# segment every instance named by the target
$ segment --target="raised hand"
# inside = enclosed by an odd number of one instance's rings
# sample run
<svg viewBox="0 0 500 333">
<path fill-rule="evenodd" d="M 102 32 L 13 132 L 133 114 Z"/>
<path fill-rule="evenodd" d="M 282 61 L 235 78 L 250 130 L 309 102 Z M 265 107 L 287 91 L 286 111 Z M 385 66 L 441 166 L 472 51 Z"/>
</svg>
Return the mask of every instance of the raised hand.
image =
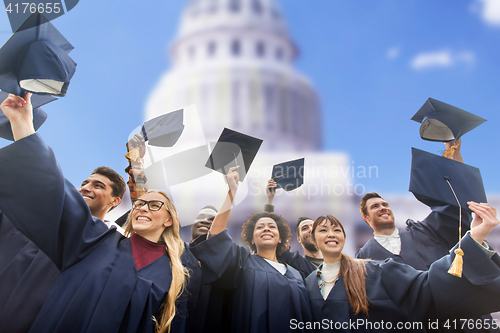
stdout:
<svg viewBox="0 0 500 333">
<path fill-rule="evenodd" d="M 477 203 L 470 201 L 472 202 L 468 202 L 468 206 L 475 214 L 474 218 L 471 224 L 471 229 L 470 233 L 473 238 L 480 243 L 482 243 L 487 235 L 491 232 L 491 230 L 500 224 L 499 220 L 497 218 L 496 213 L 496 209 L 486 203 Z"/>
<path fill-rule="evenodd" d="M 233 197 L 233 198 L 237 191 L 239 184 L 239 177 L 238 168 L 241 166 L 236 166 L 231 168 L 230 168 L 226 176 L 226 179 L 229 186 L 229 190 Z"/>
<path fill-rule="evenodd" d="M 273 204 L 273 200 L 276 193 L 277 184 L 273 179 L 269 179 L 268 182 L 266 189 L 266 193 L 268 200 L 267 199 L 267 204 L 271 205 Z"/>
<path fill-rule="evenodd" d="M 14 140 L 16 141 L 30 135 L 35 133 L 33 122 L 33 113 L 31 101 L 31 93 L 26 93 L 24 97 L 25 98 L 11 94 L 0 104 L 0 108 L 9 120 L 11 124 Z"/>
</svg>

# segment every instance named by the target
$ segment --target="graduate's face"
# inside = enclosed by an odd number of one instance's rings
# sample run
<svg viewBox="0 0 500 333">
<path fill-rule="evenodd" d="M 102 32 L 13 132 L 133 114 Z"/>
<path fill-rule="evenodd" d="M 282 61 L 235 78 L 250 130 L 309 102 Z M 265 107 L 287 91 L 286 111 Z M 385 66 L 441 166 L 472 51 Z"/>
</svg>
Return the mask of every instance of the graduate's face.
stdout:
<svg viewBox="0 0 500 333">
<path fill-rule="evenodd" d="M 324 259 L 328 262 L 334 262 L 339 260 L 345 243 L 345 236 L 341 226 L 339 225 L 333 225 L 326 219 L 322 222 L 321 222 L 315 230 L 314 233 L 316 244 L 318 248 L 322 254 Z"/>
<path fill-rule="evenodd" d="M 215 211 L 209 208 L 201 209 L 196 217 L 191 229 L 192 235 L 192 240 L 196 239 L 198 236 L 202 235 L 207 234 L 210 229 L 214 219 L 216 215 Z"/>
<path fill-rule="evenodd" d="M 120 199 L 112 196 L 112 182 L 106 176 L 99 174 L 92 174 L 83 182 L 79 191 L 85 200 L 89 207 L 92 215 L 102 219 L 104 216 L 111 208 L 119 203 Z"/>
<path fill-rule="evenodd" d="M 281 241 L 278 227 L 276 223 L 272 218 L 268 217 L 264 217 L 259 219 L 256 223 L 253 234 L 252 244 L 255 244 L 257 249 L 257 253 L 259 253 L 259 249 L 263 250 L 272 248 L 276 249 L 277 245 L 282 242 Z"/>
<path fill-rule="evenodd" d="M 297 239 L 300 244 L 306 249 L 309 251 L 313 252 L 317 251 L 317 247 L 316 246 L 312 240 L 311 234 L 312 228 L 314 221 L 313 221 L 309 219 L 308 220 L 304 220 L 300 222 L 298 230 L 299 234 L 297 235 Z"/>
<path fill-rule="evenodd" d="M 387 201 L 381 198 L 372 198 L 366 201 L 366 206 L 368 215 L 362 215 L 365 220 L 375 231 L 383 229 L 389 229 L 394 227 L 394 217 L 393 213 L 388 204 Z"/>
<path fill-rule="evenodd" d="M 134 232 L 140 236 L 154 242 L 158 242 L 162 233 L 166 227 L 172 226 L 172 218 L 169 212 L 168 212 L 166 204 L 163 204 L 159 210 L 155 211 L 151 211 L 148 206 L 148 204 L 144 204 L 143 206 L 132 209 L 132 217 L 131 221 Z M 164 196 L 158 193 L 148 193 L 139 198 L 145 201 L 160 201 L 165 203 L 166 199 Z"/>
</svg>

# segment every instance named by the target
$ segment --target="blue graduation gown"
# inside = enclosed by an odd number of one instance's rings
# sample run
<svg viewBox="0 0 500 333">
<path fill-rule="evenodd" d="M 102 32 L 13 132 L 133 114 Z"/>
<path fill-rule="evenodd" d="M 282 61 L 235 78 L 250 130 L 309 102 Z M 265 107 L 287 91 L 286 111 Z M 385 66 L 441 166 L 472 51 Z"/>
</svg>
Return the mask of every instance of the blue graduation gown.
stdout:
<svg viewBox="0 0 500 333">
<path fill-rule="evenodd" d="M 35 319 L 52 287 L 60 273 L 54 263 L 25 236 L 16 229 L 5 215 L 0 212 L 0 321 L 1 331 L 10 333 L 27 332 Z"/>
<path fill-rule="evenodd" d="M 63 176 L 50 148 L 46 145 L 37 133 L 17 141 L 0 150 L 0 208 L 16 227 L 23 233 L 54 262 L 61 272 L 32 326 L 30 332 L 153 332 L 153 318 L 157 312 L 170 286 L 171 272 L 169 256 L 165 255 L 137 271 L 133 260 L 130 241 L 113 228 L 108 229 L 104 223 L 92 217 L 87 205 L 80 194 Z M 17 203 L 23 197 L 23 206 Z"/>
<path fill-rule="evenodd" d="M 450 249 L 458 242 L 458 228 L 459 210 L 455 207 L 448 205 L 442 206 L 431 207 L 432 211 L 422 222 L 415 222 L 411 220 L 407 220 L 407 226 L 405 230 L 399 229 L 401 244 L 401 250 L 399 255 L 395 255 L 381 246 L 373 237 L 357 252 L 356 257 L 376 260 L 383 260 L 389 258 L 395 259 L 394 261 L 406 264 L 420 270 L 427 270 L 434 261 L 448 254 Z M 471 213 L 462 210 L 462 230 L 464 235 L 470 229 Z"/>
<path fill-rule="evenodd" d="M 458 229 L 459 211 L 457 207 L 448 205 L 431 207 L 432 211 L 422 222 L 416 222 L 410 219 L 406 221 L 407 226 L 405 230 L 399 229 L 401 244 L 401 250 L 399 255 L 394 254 L 387 250 L 382 246 L 373 238 L 368 241 L 358 252 L 356 258 L 369 258 L 375 260 L 383 260 L 391 257 L 394 261 L 406 264 L 420 270 L 427 270 L 433 262 L 449 253 L 449 249 L 453 247 L 458 240 Z M 462 210 L 462 233 L 465 234 L 470 228 L 472 217 L 470 211 Z M 500 332 L 500 329 L 474 329 L 456 330 L 460 332 Z M 492 317 L 486 314 L 481 320 L 487 320 L 491 323 Z"/>
<path fill-rule="evenodd" d="M 292 252 L 289 250 L 284 251 L 278 258 L 278 260 L 284 262 L 299 271 L 304 279 L 312 272 L 316 269 L 309 260 L 308 260 L 298 252 Z"/>
<path fill-rule="evenodd" d="M 366 263 L 367 272 L 366 281 L 366 288 L 370 306 L 368 318 L 364 313 L 355 315 L 349 304 L 342 275 L 337 281 L 326 300 L 321 296 L 318 285 L 317 272 L 313 272 L 306 280 L 314 321 L 321 323 L 324 319 L 334 327 L 337 322 L 337 329 L 330 329 L 330 326 L 318 326 L 316 332 L 388 332 L 387 325 L 392 325 L 392 331 L 403 331 L 402 329 L 396 330 L 398 323 L 422 323 L 423 327 L 408 326 L 404 331 L 412 332 L 424 332 L 428 329 L 429 318 L 436 319 L 442 324 L 448 319 L 470 318 L 470 316 L 480 316 L 500 309 L 500 268 L 494 260 L 490 259 L 468 234 L 461 243 L 465 254 L 462 279 L 447 273 L 455 254 L 448 255 L 432 264 L 429 271 L 419 271 L 390 259 L 383 262 L 370 261 Z M 364 324 L 356 327 L 347 325 L 360 319 Z M 376 326 L 383 322 L 387 326 Z M 372 324 L 367 324 L 365 320 Z"/>
<path fill-rule="evenodd" d="M 230 306 L 230 316 L 231 332 L 282 332 L 290 330 L 290 319 L 306 320 L 312 320 L 307 293 L 303 280 L 299 272 L 288 265 L 284 276 L 280 273 L 260 256 L 250 254 L 249 249 L 234 244 L 227 230 L 204 241 L 191 243 L 190 247 L 191 251 L 200 261 L 202 265 L 202 275 L 204 283 L 209 283 L 216 287 L 233 291 Z"/>
<path fill-rule="evenodd" d="M 188 283 L 186 295 L 187 295 L 187 309 L 186 332 L 222 332 L 230 332 L 228 325 L 227 315 L 230 296 L 230 292 L 207 284 L 202 284 L 202 270 L 197 258 L 189 251 L 189 244 L 185 242 L 186 251 L 189 255 L 189 260 L 186 255 L 185 265 L 189 268 L 190 276 Z M 206 237 L 204 235 L 199 237 Z"/>
</svg>

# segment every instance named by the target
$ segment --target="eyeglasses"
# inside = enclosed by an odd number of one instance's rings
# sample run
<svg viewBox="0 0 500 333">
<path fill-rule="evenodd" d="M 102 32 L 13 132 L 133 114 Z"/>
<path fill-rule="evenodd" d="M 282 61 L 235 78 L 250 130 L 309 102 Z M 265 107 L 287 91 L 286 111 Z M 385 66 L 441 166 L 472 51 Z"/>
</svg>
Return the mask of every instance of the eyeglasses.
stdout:
<svg viewBox="0 0 500 333">
<path fill-rule="evenodd" d="M 150 211 L 159 211 L 162 207 L 164 204 L 164 202 L 157 200 L 146 201 L 141 199 L 137 199 L 133 204 L 133 209 L 139 209 L 145 205 L 147 204 Z"/>
</svg>

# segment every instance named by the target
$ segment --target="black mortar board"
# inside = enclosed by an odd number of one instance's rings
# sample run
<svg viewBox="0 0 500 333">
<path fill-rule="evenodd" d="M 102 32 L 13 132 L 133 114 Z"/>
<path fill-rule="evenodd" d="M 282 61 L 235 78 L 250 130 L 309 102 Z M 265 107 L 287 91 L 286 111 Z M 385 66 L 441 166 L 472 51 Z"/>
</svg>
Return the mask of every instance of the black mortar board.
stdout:
<svg viewBox="0 0 500 333">
<path fill-rule="evenodd" d="M 207 167 L 227 175 L 231 167 L 240 166 L 238 170 L 240 181 L 243 181 L 263 141 L 263 140 L 256 138 L 234 131 L 225 127 L 213 149 L 205 165 Z"/>
<path fill-rule="evenodd" d="M 446 142 L 455 141 L 464 134 L 486 121 L 486 120 L 473 114 L 453 106 L 431 98 L 429 98 L 411 119 L 417 122 L 422 123 L 420 129 L 420 135 L 422 139 L 430 141 Z"/>
<path fill-rule="evenodd" d="M 131 209 L 130 209 L 121 216 L 114 221 L 114 223 L 115 223 L 121 227 L 123 227 L 131 211 Z"/>
<path fill-rule="evenodd" d="M 181 135 L 185 126 L 183 123 L 183 109 L 182 109 L 164 114 L 147 121 L 143 124 L 141 132 L 145 140 L 149 142 L 150 145 L 162 147 L 172 147 L 177 141 Z"/>
<path fill-rule="evenodd" d="M 47 117 L 47 114 L 39 107 L 58 99 L 54 97 L 49 95 L 37 95 L 33 94 L 31 97 L 31 101 L 33 108 L 33 122 L 35 130 L 37 130 L 43 124 Z M 9 140 L 13 141 L 14 140 L 12 131 L 9 119 L 0 111 L 0 137 Z M 0 103 L 4 101 L 8 97 L 8 93 L 0 90 Z"/>
<path fill-rule="evenodd" d="M 48 94 L 58 96 L 65 96 L 71 78 L 75 72 L 76 64 L 67 54 L 74 48 L 41 13 L 34 12 L 0 49 L 0 90 L 22 96 L 28 91 L 38 94 Z M 31 28 L 26 29 L 27 25 Z"/>
<path fill-rule="evenodd" d="M 462 209 L 469 210 L 467 203 L 468 201 L 481 202 L 487 202 L 486 196 L 481 176 L 479 169 L 451 159 L 436 155 L 414 148 L 412 148 L 412 160 L 410 185 L 409 189 L 419 201 L 431 207 L 436 206 L 452 205 L 459 208 L 457 201 L 453 192 L 455 192 Z M 453 191 L 447 181 L 451 184 Z"/>
<path fill-rule="evenodd" d="M 294 160 L 274 165 L 273 168 L 271 177 L 277 184 L 277 188 L 282 188 L 286 191 L 290 191 L 295 189 L 299 187 L 303 184 L 304 170 L 304 158 Z"/>
</svg>

